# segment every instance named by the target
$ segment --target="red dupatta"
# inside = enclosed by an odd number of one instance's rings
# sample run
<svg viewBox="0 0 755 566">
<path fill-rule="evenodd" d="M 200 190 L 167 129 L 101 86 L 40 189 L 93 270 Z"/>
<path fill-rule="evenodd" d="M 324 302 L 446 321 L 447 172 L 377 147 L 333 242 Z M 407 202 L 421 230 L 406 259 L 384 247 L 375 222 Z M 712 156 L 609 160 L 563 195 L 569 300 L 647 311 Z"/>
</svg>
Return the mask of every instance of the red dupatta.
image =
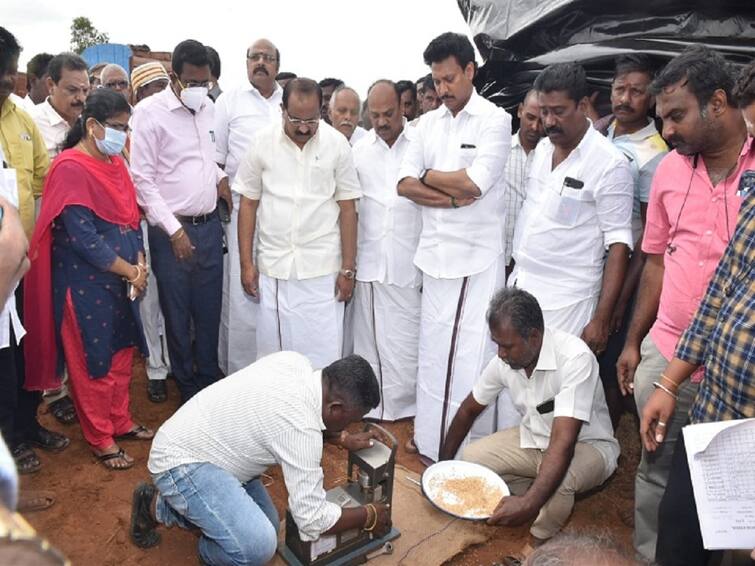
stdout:
<svg viewBox="0 0 755 566">
<path fill-rule="evenodd" d="M 24 326 L 27 332 L 23 342 L 26 365 L 25 388 L 29 390 L 55 389 L 60 386 L 60 378 L 57 374 L 57 348 L 52 285 L 52 224 L 66 206 L 78 205 L 89 208 L 98 217 L 105 221 L 138 229 L 140 216 L 136 200 L 135 188 L 125 164 L 120 157 L 111 157 L 112 162 L 100 161 L 76 149 L 68 149 L 61 153 L 53 162 L 48 172 L 43 191 L 42 207 L 32 236 L 29 253 L 31 267 L 24 279 Z"/>
</svg>

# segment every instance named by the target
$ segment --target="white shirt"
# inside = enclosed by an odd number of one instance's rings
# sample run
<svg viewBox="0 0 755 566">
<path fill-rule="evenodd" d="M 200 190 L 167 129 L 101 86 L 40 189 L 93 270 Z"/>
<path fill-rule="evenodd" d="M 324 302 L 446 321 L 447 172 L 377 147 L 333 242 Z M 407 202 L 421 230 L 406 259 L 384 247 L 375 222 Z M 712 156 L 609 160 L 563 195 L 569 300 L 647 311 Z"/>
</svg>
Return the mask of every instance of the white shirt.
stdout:
<svg viewBox="0 0 755 566">
<path fill-rule="evenodd" d="M 0 349 L 8 348 L 12 345 L 18 344 L 26 332 L 22 325 L 17 313 L 15 295 L 15 287 L 0 311 Z M 13 205 L 17 207 L 19 202 L 18 193 L 18 188 L 15 184 L 15 175 L 8 175 L 6 178 L 5 172 L 13 170 L 2 168 L 5 161 L 5 155 L 2 147 L 0 144 L 0 194 Z M 11 345 L 10 335 L 10 331 L 11 325 L 15 336 L 15 342 Z"/>
<path fill-rule="evenodd" d="M 237 172 L 239 164 L 249 147 L 255 134 L 281 117 L 282 88 L 276 83 L 270 98 L 266 98 L 250 83 L 244 87 L 224 92 L 215 105 L 216 162 L 225 165 L 224 169 L 232 183 Z"/>
<path fill-rule="evenodd" d="M 352 147 L 353 147 L 370 132 L 362 127 L 357 125 L 349 141 Z"/>
<path fill-rule="evenodd" d="M 404 287 L 418 287 L 421 283 L 421 274 L 413 263 L 421 229 L 421 207 L 406 198 L 399 196 L 396 188 L 400 164 L 407 149 L 412 131 L 405 124 L 404 129 L 390 148 L 372 129 L 353 149 L 354 160 L 363 194 L 359 203 L 357 259 L 357 280 L 365 282 L 377 282 Z"/>
<path fill-rule="evenodd" d="M 260 201 L 257 214 L 256 233 L 259 237 L 257 249 L 257 266 L 261 273 L 277 279 L 307 279 L 337 273 L 341 266 L 341 248 L 339 224 L 340 207 L 336 201 L 358 199 L 361 195 L 352 156 L 352 150 L 345 136 L 321 120 L 317 132 L 301 149 L 285 134 L 282 123 L 274 124 L 263 129 L 256 135 L 241 162 L 232 189 L 245 197 Z"/>
<path fill-rule="evenodd" d="M 578 440 L 592 445 L 601 452 L 610 474 L 615 469 L 620 450 L 614 435 L 599 374 L 599 367 L 595 356 L 581 339 L 565 332 L 545 328 L 539 359 L 532 374 L 528 379 L 524 370 L 515 370 L 497 356 L 490 361 L 476 382 L 472 393 L 474 398 L 479 404 L 487 406 L 495 402 L 500 392 L 507 387 L 515 408 L 522 417 L 520 428 L 520 448 L 533 448 L 543 451 L 548 448 L 554 417 L 569 417 L 583 421 Z M 553 409 L 542 414 L 536 408 L 549 401 L 553 401 Z"/>
<path fill-rule="evenodd" d="M 289 497 L 289 506 L 299 529 L 302 540 L 314 540 L 334 525 L 341 515 L 341 507 L 326 501 L 321 463 L 323 447 L 322 394 L 321 371 L 314 371 L 306 357 L 294 352 L 280 352 L 266 357 L 204 389 L 194 396 L 160 427 L 153 440 L 147 467 L 152 474 L 160 474 L 178 466 L 195 463 L 209 463 L 228 471 L 243 484 L 258 477 L 272 466 L 280 463 Z"/>
<path fill-rule="evenodd" d="M 507 112 L 473 92 L 466 106 L 454 117 L 444 105 L 422 116 L 414 130 L 414 135 L 400 169 L 399 180 L 407 177 L 420 178 L 425 170 L 431 169 L 448 172 L 463 169 L 481 192 L 481 197 L 469 206 L 458 208 L 422 207 L 422 230 L 419 245 L 414 262 L 425 273 L 435 278 L 457 278 L 483 272 L 502 254 L 503 233 L 505 221 L 500 214 L 504 188 L 503 173 L 510 149 L 511 137 L 511 119 Z"/>
<path fill-rule="evenodd" d="M 51 106 L 49 96 L 45 101 L 35 106 L 30 113 L 36 124 L 44 140 L 50 159 L 52 159 L 60 153 L 62 145 L 70 128 L 68 122 Z"/>
<path fill-rule="evenodd" d="M 14 93 L 11 93 L 9 96 L 10 100 L 14 102 L 18 107 L 30 114 L 35 106 L 34 102 L 31 99 L 28 95 L 22 98 Z"/>
<path fill-rule="evenodd" d="M 515 229 L 513 252 L 516 265 L 512 278 L 516 285 L 535 294 L 543 310 L 560 309 L 600 294 L 604 263 L 605 251 L 612 243 L 623 243 L 632 248 L 633 244 L 631 227 L 633 198 L 633 180 L 627 158 L 608 140 L 590 126 L 579 144 L 564 161 L 552 170 L 554 146 L 546 137 L 536 147 L 527 185 L 527 196 Z M 571 188 L 567 184 L 584 183 L 581 189 Z"/>
<path fill-rule="evenodd" d="M 513 250 L 513 239 L 516 222 L 526 196 L 526 183 L 529 170 L 534 154 L 533 150 L 528 155 L 521 143 L 519 132 L 512 135 L 511 149 L 504 176 L 505 186 L 503 204 L 503 213 L 506 218 L 506 223 L 504 239 L 504 255 L 506 265 L 510 264 Z"/>
</svg>

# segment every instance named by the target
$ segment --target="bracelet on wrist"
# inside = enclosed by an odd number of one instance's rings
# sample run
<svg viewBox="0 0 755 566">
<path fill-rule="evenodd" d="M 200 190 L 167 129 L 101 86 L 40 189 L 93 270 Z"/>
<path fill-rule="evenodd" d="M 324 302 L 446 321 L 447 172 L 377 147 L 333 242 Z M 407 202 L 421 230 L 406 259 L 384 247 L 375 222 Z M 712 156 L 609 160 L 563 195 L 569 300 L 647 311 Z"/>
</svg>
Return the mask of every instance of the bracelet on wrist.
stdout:
<svg viewBox="0 0 755 566">
<path fill-rule="evenodd" d="M 678 395 L 668 388 L 662 384 L 656 381 L 652 384 L 654 388 L 659 389 L 664 392 L 670 396 L 676 401 L 678 401 Z"/>
<path fill-rule="evenodd" d="M 170 241 L 173 242 L 180 238 L 184 233 L 185 232 L 183 227 L 181 227 L 171 236 L 170 237 Z"/>
<path fill-rule="evenodd" d="M 140 277 L 142 273 L 142 269 L 139 264 L 133 266 L 137 269 L 137 273 L 136 276 L 132 279 L 130 279 L 126 278 L 126 281 L 131 284 L 134 284 Z"/>
<path fill-rule="evenodd" d="M 373 531 L 377 525 L 378 519 L 378 514 L 377 510 L 373 504 L 370 503 L 365 506 L 368 512 L 367 522 L 366 520 L 365 525 L 363 528 L 364 531 L 369 532 Z M 370 522 L 370 514 L 372 514 L 372 519 Z M 371 521 L 371 523 L 368 527 L 368 525 Z"/>
<path fill-rule="evenodd" d="M 675 382 L 670 378 L 664 374 L 662 372 L 660 375 L 661 380 L 667 382 L 668 385 L 676 392 L 679 386 L 679 384 Z"/>
</svg>

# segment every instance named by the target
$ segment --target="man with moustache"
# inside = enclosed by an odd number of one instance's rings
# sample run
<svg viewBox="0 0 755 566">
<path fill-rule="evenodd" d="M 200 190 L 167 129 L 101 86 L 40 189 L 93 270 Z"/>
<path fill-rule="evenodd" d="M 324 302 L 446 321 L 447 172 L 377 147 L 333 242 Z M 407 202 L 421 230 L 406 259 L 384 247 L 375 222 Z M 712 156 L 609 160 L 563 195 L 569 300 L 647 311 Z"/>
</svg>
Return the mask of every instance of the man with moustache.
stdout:
<svg viewBox="0 0 755 566">
<path fill-rule="evenodd" d="M 281 122 L 266 127 L 255 136 L 241 163 L 232 188 L 241 195 L 238 233 L 242 283 L 246 292 L 260 301 L 257 335 L 257 357 L 283 350 L 292 350 L 307 356 L 315 368 L 322 368 L 340 357 L 343 342 L 344 303 L 351 298 L 355 281 L 357 228 L 356 201 L 361 195 L 349 144 L 342 134 L 320 120 L 321 89 L 312 79 L 298 78 L 289 82 L 283 92 L 283 117 Z M 253 253 L 254 236 L 258 236 L 257 250 Z"/>
<path fill-rule="evenodd" d="M 605 348 L 609 334 L 609 322 L 624 280 L 632 244 L 631 225 L 633 182 L 628 159 L 594 128 L 585 115 L 588 100 L 585 70 L 574 62 L 550 65 L 537 76 L 533 88 L 537 91 L 540 115 L 547 138 L 540 141 L 535 151 L 527 186 L 527 196 L 516 226 L 513 245 L 514 268 L 507 284 L 527 290 L 539 300 L 547 326 L 580 336 L 598 356 Z"/>
<path fill-rule="evenodd" d="M 380 388 L 380 404 L 367 415 L 371 418 L 390 421 L 414 416 L 416 411 L 416 383 L 421 297 L 421 274 L 412 261 L 418 244 L 421 227 L 421 209 L 417 204 L 397 194 L 395 186 L 400 165 L 409 144 L 410 130 L 401 111 L 399 94 L 394 82 L 381 80 L 373 84 L 368 91 L 367 104 L 373 128 L 353 149 L 354 159 L 363 195 L 359 203 L 356 288 L 351 306 L 353 311 L 354 352 L 367 360 L 377 375 Z"/>
<path fill-rule="evenodd" d="M 358 125 L 359 118 L 361 107 L 361 102 L 359 97 L 355 90 L 344 85 L 337 88 L 334 92 L 330 100 L 329 107 L 329 116 L 331 125 L 345 136 L 351 145 L 353 146 L 367 134 L 367 130 Z"/>
<path fill-rule="evenodd" d="M 128 74 L 124 68 L 116 64 L 108 64 L 102 69 L 101 76 L 101 83 L 103 88 L 107 88 L 121 94 L 127 101 L 131 100 L 132 92 Z"/>
<path fill-rule="evenodd" d="M 230 193 L 227 176 L 215 163 L 214 106 L 207 94 L 210 77 L 210 65 L 206 47 L 196 40 L 185 40 L 177 45 L 172 54 L 171 86 L 141 102 L 134 108 L 131 163 L 138 199 L 150 225 L 148 229 L 152 266 L 158 283 L 160 302 L 165 318 L 170 364 L 181 394 L 181 402 L 185 403 L 198 392 L 218 380 L 218 341 L 222 295 L 223 267 L 222 235 L 223 231 L 217 209 L 218 198 L 223 198 L 230 208 Z M 195 340 L 192 344 L 192 327 Z"/>
<path fill-rule="evenodd" d="M 396 83 L 398 89 L 401 94 L 401 106 L 404 117 L 410 122 L 416 119 L 418 115 L 418 102 L 416 85 L 412 81 L 406 80 L 401 80 Z"/>
<path fill-rule="evenodd" d="M 50 94 L 42 103 L 35 106 L 32 116 L 44 139 L 50 160 L 60 152 L 60 147 L 68 132 L 83 110 L 83 106 L 90 89 L 87 64 L 81 57 L 72 53 L 60 53 L 49 62 L 47 83 L 49 88 Z"/>
<path fill-rule="evenodd" d="M 517 116 L 520 122 L 520 129 L 512 136 L 511 149 L 505 172 L 505 189 L 503 203 L 506 222 L 504 249 L 504 254 L 507 276 L 513 268 L 512 259 L 512 248 L 514 232 L 519 213 L 526 198 L 526 183 L 534 154 L 533 151 L 543 135 L 536 90 L 530 90 L 526 95 L 524 101 L 517 107 Z"/>
<path fill-rule="evenodd" d="M 436 91 L 434 82 L 431 74 L 424 77 L 422 85 L 422 95 L 420 99 L 420 102 L 422 114 L 425 114 L 440 107 L 441 101 Z"/>
<path fill-rule="evenodd" d="M 612 114 L 606 121 L 606 136 L 629 158 L 634 178 L 634 195 L 632 219 L 632 237 L 635 242 L 626 277 L 610 323 L 611 335 L 605 351 L 599 358 L 600 373 L 614 427 L 618 426 L 619 419 L 624 408 L 616 377 L 616 363 L 623 347 L 637 287 L 646 256 L 641 249 L 644 223 L 653 175 L 657 166 L 668 151 L 668 147 L 658 131 L 654 121 L 648 114 L 655 100 L 648 90 L 655 73 L 653 62 L 644 54 L 629 54 L 617 57 L 611 91 Z"/>
<path fill-rule="evenodd" d="M 90 89 L 87 63 L 78 55 L 71 53 L 62 53 L 52 58 L 48 66 L 48 74 L 47 83 L 50 94 L 42 103 L 35 106 L 31 114 L 45 142 L 49 158 L 53 159 L 60 151 L 62 144 L 70 129 L 81 114 Z M 54 417 L 63 424 L 69 424 L 75 421 L 76 415 L 73 403 L 68 395 L 67 376 L 64 375 L 61 389 L 45 392 L 44 399 Z"/>
<path fill-rule="evenodd" d="M 474 50 L 467 36 L 448 32 L 432 40 L 424 52 L 425 63 L 429 65 L 444 106 L 424 116 L 415 127 L 398 176 L 398 193 L 419 205 L 422 210 L 422 229 L 414 263 L 422 272 L 422 296 L 414 442 L 421 455 L 433 460 L 437 458 L 453 416 L 485 364 L 495 353 L 485 322 L 485 310 L 490 297 L 504 282 L 503 247 L 505 217 L 501 218 L 501 201 L 503 197 L 503 173 L 510 149 L 511 134 L 510 115 L 475 93 L 473 82 L 475 71 Z M 471 436 L 478 437 L 494 432 L 494 410 L 489 410 L 477 422 Z M 511 419 L 509 426 L 517 423 L 508 398 L 503 400 L 505 407 L 500 413 Z"/>
<path fill-rule="evenodd" d="M 219 166 L 228 174 L 230 183 L 234 182 L 239 166 L 255 135 L 270 124 L 278 123 L 281 115 L 282 89 L 275 79 L 280 67 L 280 52 L 272 42 L 266 39 L 257 39 L 246 50 L 246 66 L 248 83 L 238 88 L 226 91 L 216 104 L 215 123 L 216 146 L 215 159 Z M 248 366 L 257 359 L 256 334 L 258 311 L 258 300 L 244 292 L 241 282 L 241 267 L 239 261 L 238 232 L 238 208 L 241 196 L 234 192 L 231 220 L 225 227 L 228 251 L 226 255 L 223 288 L 223 307 L 221 320 L 219 361 L 221 369 L 228 375 Z"/>
<path fill-rule="evenodd" d="M 345 85 L 342 80 L 335 78 L 324 78 L 318 84 L 322 92 L 322 96 L 321 117 L 326 123 L 331 124 L 329 114 L 329 106 L 330 100 L 335 90 L 339 87 Z"/>
<path fill-rule="evenodd" d="M 735 228 L 741 200 L 738 191 L 744 173 L 755 169 L 755 154 L 742 117 L 733 99 L 734 74 L 732 68 L 720 54 L 702 45 L 687 49 L 669 63 L 652 82 L 650 91 L 656 98 L 656 112 L 663 120 L 663 135 L 674 148 L 658 165 L 652 182 L 642 249 L 647 255 L 640 280 L 639 291 L 623 350 L 617 364 L 619 384 L 624 395 L 633 393 L 640 415 L 655 388 L 654 382 L 665 383 L 661 376 L 698 307 Z M 653 454 L 643 447 L 635 482 L 635 549 L 647 560 L 655 559 L 659 507 L 666 485 L 674 449 L 704 374 L 699 369 L 676 389 L 677 398 L 675 415 L 658 425 L 666 432 Z"/>
</svg>

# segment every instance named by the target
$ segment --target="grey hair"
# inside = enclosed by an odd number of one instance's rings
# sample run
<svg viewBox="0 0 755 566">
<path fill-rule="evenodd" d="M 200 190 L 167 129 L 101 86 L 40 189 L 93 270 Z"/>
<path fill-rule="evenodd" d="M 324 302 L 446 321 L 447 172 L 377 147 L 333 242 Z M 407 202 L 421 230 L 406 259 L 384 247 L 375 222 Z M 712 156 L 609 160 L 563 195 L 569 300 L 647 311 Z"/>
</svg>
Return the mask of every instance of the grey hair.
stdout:
<svg viewBox="0 0 755 566">
<path fill-rule="evenodd" d="M 116 70 L 120 70 L 125 76 L 127 83 L 131 84 L 129 73 L 121 66 L 114 63 L 110 63 L 103 67 L 100 73 L 100 82 L 104 85 L 106 81 L 102 78 L 111 72 Z"/>
<path fill-rule="evenodd" d="M 335 109 L 335 102 L 338 94 L 343 91 L 349 91 L 353 93 L 357 98 L 358 102 L 358 106 L 361 110 L 361 99 L 358 93 L 354 89 L 350 87 L 345 85 L 341 85 L 334 90 L 331 97 L 329 102 L 329 106 L 331 111 Z"/>
<path fill-rule="evenodd" d="M 523 289 L 514 287 L 510 288 L 503 288 L 496 292 L 490 302 L 486 315 L 489 328 L 497 327 L 503 320 L 508 319 L 516 332 L 523 338 L 528 338 L 533 330 L 544 332 L 544 323 L 542 311 L 535 297 Z"/>
<path fill-rule="evenodd" d="M 637 566 L 648 565 L 649 563 L 636 560 L 606 532 L 596 533 L 561 533 L 538 548 L 524 561 L 524 566 L 582 566 L 588 564 L 592 566 Z"/>
</svg>

